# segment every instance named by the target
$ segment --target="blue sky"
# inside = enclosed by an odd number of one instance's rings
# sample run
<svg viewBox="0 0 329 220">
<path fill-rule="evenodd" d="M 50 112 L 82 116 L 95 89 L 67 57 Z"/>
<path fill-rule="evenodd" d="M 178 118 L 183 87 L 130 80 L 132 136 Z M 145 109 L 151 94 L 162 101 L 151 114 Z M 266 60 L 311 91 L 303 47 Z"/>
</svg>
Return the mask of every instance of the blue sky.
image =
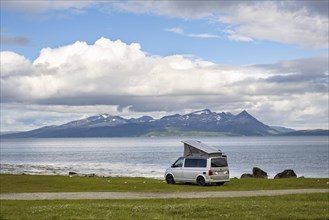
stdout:
<svg viewBox="0 0 329 220">
<path fill-rule="evenodd" d="M 235 41 L 228 39 L 224 32 L 227 26 L 222 24 L 207 20 L 193 19 L 184 19 L 171 17 L 123 12 L 114 12 L 108 13 L 100 11 L 97 7 L 92 7 L 79 15 L 65 14 L 56 19 L 56 13 L 49 13 L 32 14 L 25 12 L 6 10 L 2 10 L 2 25 L 1 30 L 4 36 L 25 36 L 30 42 L 26 45 L 2 45 L 2 50 L 8 50 L 16 52 L 31 60 L 33 60 L 37 58 L 41 49 L 45 47 L 57 47 L 70 44 L 76 41 L 85 41 L 91 44 L 101 37 L 105 37 L 114 40 L 119 39 L 128 44 L 135 42 L 141 44 L 143 50 L 155 55 L 166 56 L 176 54 L 186 54 L 214 62 L 223 63 L 245 64 L 262 63 L 272 63 L 279 60 L 304 58 L 327 52 L 327 49 L 309 49 L 297 44 L 290 44 L 266 40 L 254 40 L 253 42 Z M 206 34 L 215 36 L 206 38 L 187 36 L 189 34 Z M 175 28 L 184 30 L 185 34 L 178 34 L 169 30 Z"/>
<path fill-rule="evenodd" d="M 52 124 L 57 124 L 99 113 L 106 113 L 128 117 L 137 117 L 145 114 L 157 117 L 173 113 L 184 113 L 195 110 L 209 108 L 215 111 L 238 113 L 244 109 L 267 124 L 284 126 L 298 129 L 315 128 L 328 128 L 328 1 L 149 1 L 5 1 L 1 2 L 1 131 L 26 130 Z"/>
</svg>

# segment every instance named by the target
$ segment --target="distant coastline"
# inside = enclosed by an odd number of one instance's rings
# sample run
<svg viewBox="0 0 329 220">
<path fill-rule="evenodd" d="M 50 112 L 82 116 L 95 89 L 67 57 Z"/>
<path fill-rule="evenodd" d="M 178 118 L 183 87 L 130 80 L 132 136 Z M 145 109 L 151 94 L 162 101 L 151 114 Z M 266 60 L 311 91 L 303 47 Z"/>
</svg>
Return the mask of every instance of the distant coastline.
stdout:
<svg viewBox="0 0 329 220">
<path fill-rule="evenodd" d="M 98 134 L 90 134 L 84 135 L 83 129 L 80 134 L 67 134 L 43 136 L 33 136 L 25 135 L 30 132 L 5 132 L 0 134 L 0 137 L 5 139 L 16 138 L 92 138 L 92 137 L 96 138 L 100 138 L 107 137 L 107 138 L 114 137 L 235 137 L 233 136 L 239 137 L 248 136 L 253 137 L 261 136 L 268 137 L 275 136 L 273 137 L 288 136 L 329 136 L 329 130 L 322 129 L 306 130 L 298 130 L 289 132 L 270 135 L 242 135 L 226 132 L 218 132 L 196 131 L 188 131 L 180 130 L 169 128 L 165 128 L 164 130 L 160 130 L 151 131 L 147 133 L 138 135 L 129 133 L 125 133 L 123 132 L 119 134 L 118 133 L 110 134 L 112 133 L 96 135 Z"/>
<path fill-rule="evenodd" d="M 329 130 L 321 129 L 315 129 L 313 130 L 298 130 L 290 132 L 284 133 L 283 133 L 277 136 L 329 136 Z"/>
</svg>

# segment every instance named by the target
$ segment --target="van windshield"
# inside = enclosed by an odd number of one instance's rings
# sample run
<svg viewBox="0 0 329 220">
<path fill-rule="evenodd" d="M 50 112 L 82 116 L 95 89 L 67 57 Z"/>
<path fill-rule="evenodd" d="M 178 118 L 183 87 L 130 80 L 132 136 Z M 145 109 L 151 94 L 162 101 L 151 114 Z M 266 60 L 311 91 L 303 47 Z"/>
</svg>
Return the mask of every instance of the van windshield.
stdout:
<svg viewBox="0 0 329 220">
<path fill-rule="evenodd" d="M 179 159 L 170 167 L 174 168 L 178 167 L 182 167 L 184 159 L 182 156 L 181 158 L 177 158 Z"/>
<path fill-rule="evenodd" d="M 226 158 L 215 158 L 211 159 L 211 167 L 226 167 L 228 166 Z"/>
</svg>

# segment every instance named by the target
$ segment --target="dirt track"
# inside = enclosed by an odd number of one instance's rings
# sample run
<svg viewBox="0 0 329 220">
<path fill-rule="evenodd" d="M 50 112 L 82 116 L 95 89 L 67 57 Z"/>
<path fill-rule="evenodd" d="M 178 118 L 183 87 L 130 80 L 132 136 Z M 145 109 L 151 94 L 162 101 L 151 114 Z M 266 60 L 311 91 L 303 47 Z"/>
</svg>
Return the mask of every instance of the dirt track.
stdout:
<svg viewBox="0 0 329 220">
<path fill-rule="evenodd" d="M 0 194 L 0 200 L 66 200 L 89 199 L 94 199 L 98 200 L 109 199 L 157 199 L 180 198 L 210 198 L 233 197 L 240 197 L 263 196 L 268 196 L 283 195 L 294 194 L 317 193 L 329 193 L 329 189 L 294 189 L 290 190 L 271 190 L 249 191 L 245 191 L 207 192 L 197 192 L 163 193 L 132 192 L 71 192 L 49 193 L 10 193 Z"/>
</svg>

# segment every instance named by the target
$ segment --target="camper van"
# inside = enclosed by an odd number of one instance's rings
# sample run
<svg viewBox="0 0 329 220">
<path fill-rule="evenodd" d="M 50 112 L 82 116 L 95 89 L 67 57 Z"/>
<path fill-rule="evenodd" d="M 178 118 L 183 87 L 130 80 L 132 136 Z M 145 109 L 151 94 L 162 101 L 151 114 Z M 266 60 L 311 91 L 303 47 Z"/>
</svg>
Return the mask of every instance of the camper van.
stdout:
<svg viewBox="0 0 329 220">
<path fill-rule="evenodd" d="M 184 144 L 184 156 L 179 158 L 166 170 L 165 175 L 165 179 L 168 184 L 174 184 L 177 182 L 196 183 L 199 185 L 204 186 L 210 184 L 222 185 L 229 180 L 229 170 L 227 160 L 227 156 L 218 149 L 204 144 L 199 141 L 182 141 Z"/>
</svg>

